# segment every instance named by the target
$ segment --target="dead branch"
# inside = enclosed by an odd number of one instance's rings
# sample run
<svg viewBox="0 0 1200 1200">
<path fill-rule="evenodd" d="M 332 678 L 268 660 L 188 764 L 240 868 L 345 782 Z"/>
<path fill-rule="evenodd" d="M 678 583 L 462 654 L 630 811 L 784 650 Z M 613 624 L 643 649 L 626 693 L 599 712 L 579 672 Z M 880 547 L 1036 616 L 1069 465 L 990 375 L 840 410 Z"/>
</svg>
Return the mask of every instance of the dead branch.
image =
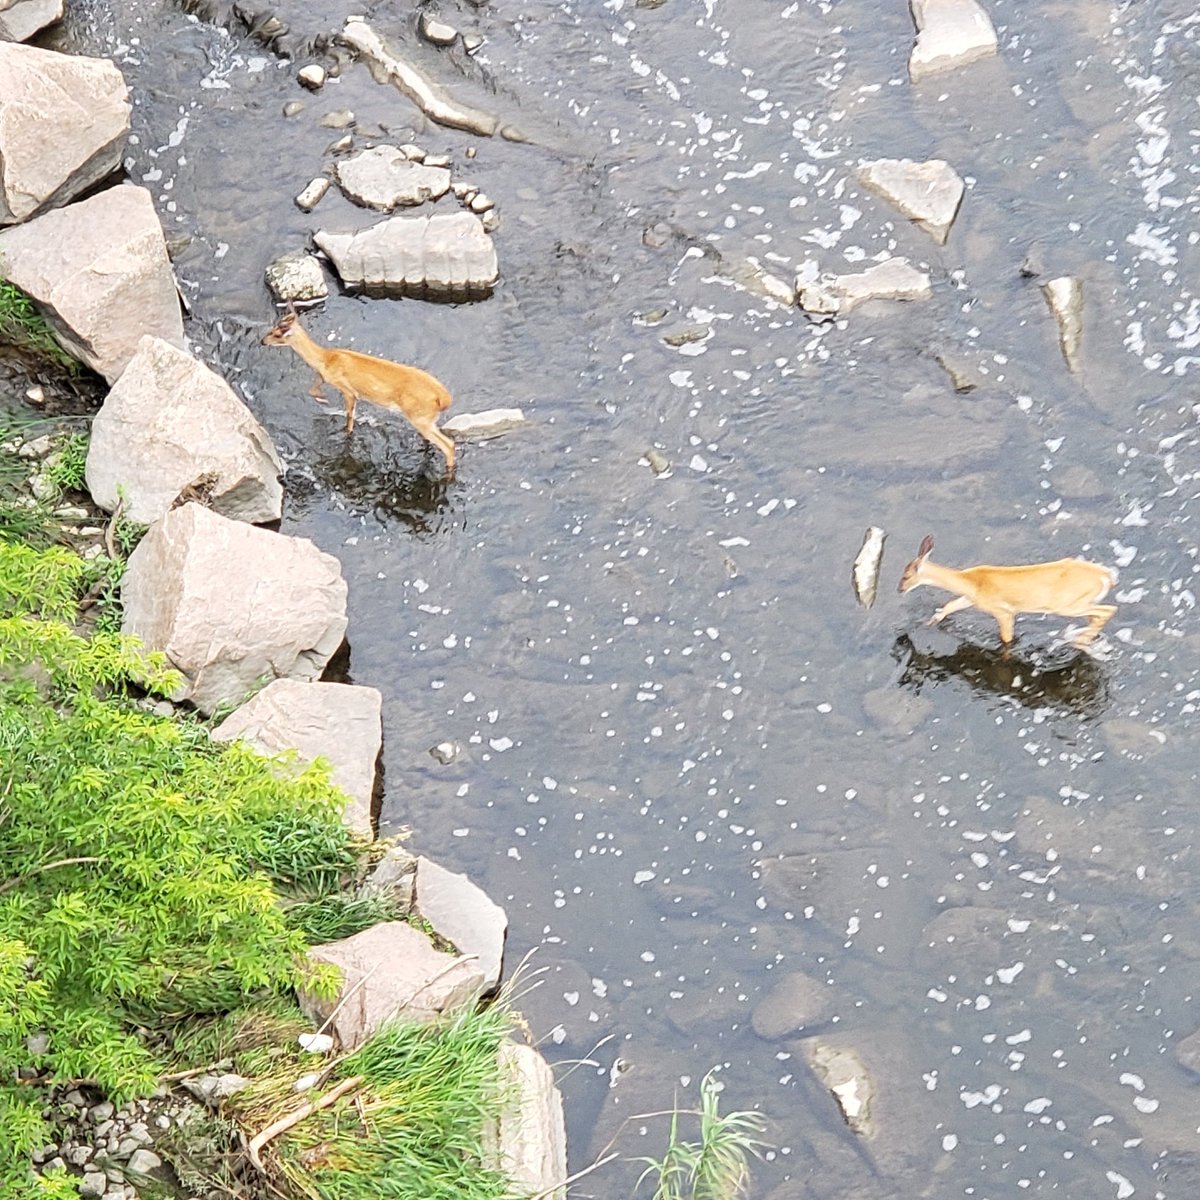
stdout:
<svg viewBox="0 0 1200 1200">
<path fill-rule="evenodd" d="M 301 1122 L 314 1113 L 333 1104 L 342 1096 L 364 1082 L 365 1076 L 357 1075 L 341 1082 L 328 1093 L 316 1100 L 302 1106 L 290 1114 L 279 1119 L 253 1137 L 248 1144 L 248 1153 L 251 1161 L 258 1171 L 265 1174 L 266 1170 L 258 1153 L 267 1143 Z"/>
</svg>

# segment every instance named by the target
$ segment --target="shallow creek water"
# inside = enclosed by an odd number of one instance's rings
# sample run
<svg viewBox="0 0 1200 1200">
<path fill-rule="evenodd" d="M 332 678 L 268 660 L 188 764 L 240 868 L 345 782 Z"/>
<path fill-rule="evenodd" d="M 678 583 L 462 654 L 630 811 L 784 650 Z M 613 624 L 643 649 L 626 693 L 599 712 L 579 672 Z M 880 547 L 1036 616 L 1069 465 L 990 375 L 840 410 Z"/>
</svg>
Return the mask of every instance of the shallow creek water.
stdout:
<svg viewBox="0 0 1200 1200">
<path fill-rule="evenodd" d="M 150 0 L 117 0 L 79 12 L 70 45 L 118 59 L 138 98 L 128 174 L 154 192 L 189 304 L 192 344 L 239 386 L 289 461 L 286 529 L 338 554 L 350 583 L 350 677 L 385 694 L 383 833 L 413 827 L 412 846 L 468 873 L 508 908 L 510 966 L 530 950 L 545 973 L 520 1004 L 564 1081 L 574 1170 L 583 1169 L 617 1132 L 626 1154 L 661 1152 L 664 1123 L 623 1119 L 694 1098 L 699 1077 L 718 1066 L 728 1108 L 760 1107 L 772 1124 L 750 1194 L 775 1200 L 934 1196 L 1190 1197 L 1200 1193 L 1200 1101 L 1172 1047 L 1197 1028 L 1196 702 L 1200 692 L 1195 586 L 1197 267 L 1196 97 L 1200 20 L 1187 4 L 986 1 L 1001 37 L 1000 57 L 911 86 L 905 70 L 913 25 L 902 0 L 690 0 L 443 3 L 442 16 L 487 38 L 474 60 L 420 46 L 409 6 L 331 1 L 277 10 L 298 33 L 318 34 L 360 10 L 466 100 L 496 109 L 531 139 L 524 145 L 441 130 L 354 63 L 313 97 L 263 48 Z M 460 306 L 336 296 L 306 321 L 315 336 L 426 367 L 450 386 L 457 411 L 518 404 L 533 424 L 496 442 L 466 445 L 451 485 L 398 419 L 369 410 L 347 444 L 337 414 L 312 404 L 303 363 L 257 343 L 272 318 L 262 268 L 318 227 L 360 228 L 375 218 L 332 194 L 308 217 L 290 199 L 329 163 L 323 113 L 354 111 L 359 140 L 418 141 L 498 201 L 501 285 L 488 301 Z M 929 531 L 944 563 L 1035 561 L 1079 553 L 1122 567 L 1104 658 L 1071 655 L 1056 640 L 1063 622 L 1025 617 L 1013 657 L 1000 659 L 994 622 L 968 611 L 934 631 L 922 625 L 943 594 L 894 594 L 900 569 Z M 733 286 L 718 268 L 754 256 L 785 278 L 808 261 L 842 272 L 888 250 L 929 266 L 935 295 L 925 304 L 871 306 L 822 328 Z M 829 1018 L 817 1035 L 858 1050 L 875 1075 L 874 1138 L 858 1140 L 804 1064 L 799 1038 L 761 1039 L 749 1018 L 778 979 L 797 971 L 827 985 Z M 859 159 L 945 157 L 969 182 L 949 242 L 942 248 L 853 181 Z M 1017 270 L 1034 242 L 1049 273 L 1082 276 L 1086 295 L 1084 369 L 1068 374 L 1038 285 Z M 890 532 L 878 605 L 855 607 L 848 567 L 868 523 Z M 614 1165 L 578 1184 L 581 1195 L 627 1195 L 639 1168 Z M 965 355 L 986 377 L 977 391 L 955 395 L 935 354 Z M 463 744 L 460 760 L 441 767 L 427 749 L 445 738 Z M 638 458 L 654 444 L 674 467 L 658 478 Z"/>
</svg>

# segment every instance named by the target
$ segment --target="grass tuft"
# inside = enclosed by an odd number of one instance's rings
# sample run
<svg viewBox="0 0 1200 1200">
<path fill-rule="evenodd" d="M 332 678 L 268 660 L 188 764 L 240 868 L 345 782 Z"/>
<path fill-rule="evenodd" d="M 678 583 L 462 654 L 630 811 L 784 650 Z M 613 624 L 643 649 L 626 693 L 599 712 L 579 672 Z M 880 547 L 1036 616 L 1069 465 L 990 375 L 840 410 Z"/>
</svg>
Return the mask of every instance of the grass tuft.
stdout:
<svg viewBox="0 0 1200 1200">
<path fill-rule="evenodd" d="M 12 283 L 0 279 L 0 341 L 37 354 L 74 374 L 80 370 L 80 364 L 61 347 L 29 297 Z"/>
</svg>

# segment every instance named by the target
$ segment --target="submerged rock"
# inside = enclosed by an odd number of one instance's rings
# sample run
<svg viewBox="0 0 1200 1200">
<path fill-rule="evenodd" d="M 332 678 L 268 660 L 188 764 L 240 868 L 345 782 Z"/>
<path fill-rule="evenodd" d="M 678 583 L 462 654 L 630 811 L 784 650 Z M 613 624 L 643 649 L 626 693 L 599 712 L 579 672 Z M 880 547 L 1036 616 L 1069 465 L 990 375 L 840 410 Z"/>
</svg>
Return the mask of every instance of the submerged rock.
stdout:
<svg viewBox="0 0 1200 1200">
<path fill-rule="evenodd" d="M 111 513 L 123 496 L 126 516 L 145 525 L 163 516 L 184 489 L 204 476 L 212 510 L 232 519 L 254 523 L 278 521 L 281 515 L 283 466 L 267 433 L 225 381 L 196 359 L 159 338 L 146 335 L 94 419 L 85 470 L 88 489 L 97 504 Z"/>
<path fill-rule="evenodd" d="M 340 277 L 347 285 L 381 293 L 461 299 L 478 298 L 489 294 L 499 275 L 495 246 L 476 215 L 468 212 L 417 217 L 395 216 L 358 233 L 337 233 L 321 230 L 314 235 L 314 243 L 332 259 Z"/>
<path fill-rule="evenodd" d="M 898 209 L 902 214 L 932 236 L 940 244 L 944 244 L 960 206 L 964 190 L 963 180 L 949 164 L 942 160 L 915 161 L 907 159 L 880 159 L 861 164 L 857 175 L 864 185 Z"/>
<path fill-rule="evenodd" d="M 1083 307 L 1083 281 L 1073 277 L 1057 277 L 1040 286 L 1048 305 L 1059 326 L 1060 347 L 1069 370 L 1074 373 L 1079 369 L 1080 362 L 1079 358 L 1083 331 L 1082 313 Z"/>
<path fill-rule="evenodd" d="M 378 146 L 355 155 L 336 165 L 336 175 L 340 188 L 350 200 L 367 207 L 388 210 L 401 206 L 411 206 L 438 199 L 449 190 L 451 182 L 450 170 L 411 161 L 400 148 L 393 146 Z"/>
<path fill-rule="evenodd" d="M 147 189 L 124 183 L 84 200 L 34 218 L 21 226 L 0 232 L 0 274 L 32 297 L 62 346 L 113 384 L 133 357 L 142 336 L 150 333 L 179 348 L 184 341 L 178 294 L 159 221 Z"/>
<path fill-rule="evenodd" d="M 377 689 L 356 685 L 276 679 L 234 712 L 210 734 L 217 741 L 240 739 L 264 755 L 276 756 L 294 750 L 301 769 L 320 756 L 331 764 L 331 781 L 350 798 L 342 816 L 347 826 L 366 839 L 373 838 L 371 814 L 377 762 L 382 743 L 382 695 Z"/>
<path fill-rule="evenodd" d="M 44 209 L 65 204 L 118 169 L 129 128 L 131 108 L 127 86 L 119 70 L 110 60 L 62 54 L 0 40 L 0 225 L 22 222 Z M 0 0 L 0 39 L 7 21 L 16 22 L 25 5 L 9 8 Z"/>
<path fill-rule="evenodd" d="M 822 1041 L 813 1041 L 805 1044 L 805 1056 L 809 1066 L 834 1097 L 848 1126 L 859 1135 L 869 1137 L 874 1133 L 871 1117 L 871 1109 L 875 1089 L 866 1067 L 859 1055 L 851 1048 L 838 1046 Z"/>
<path fill-rule="evenodd" d="M 792 972 L 779 979 L 767 994 L 756 1004 L 751 1017 L 752 1028 L 759 1037 L 770 1040 L 796 1035 L 828 1020 L 832 1011 L 830 988 L 800 972 Z"/>
<path fill-rule="evenodd" d="M 417 863 L 415 899 L 416 908 L 438 934 L 454 945 L 464 954 L 474 955 L 488 990 L 494 989 L 500 981 L 507 924 L 506 912 L 463 874 L 455 873 L 421 856 Z"/>
<path fill-rule="evenodd" d="M 565 1200 L 567 1171 L 566 1138 L 562 1098 L 555 1084 L 553 1072 L 540 1053 L 532 1047 L 505 1040 L 501 1043 L 497 1055 L 505 1101 L 498 1123 L 484 1132 L 485 1161 L 512 1183 L 519 1194 L 539 1197 L 543 1200 Z"/>
<path fill-rule="evenodd" d="M 893 258 L 877 264 L 860 273 L 826 277 L 816 282 L 800 283 L 797 296 L 798 304 L 808 312 L 818 316 L 842 315 L 865 301 L 878 299 L 903 301 L 928 298 L 931 294 L 930 278 L 926 273 L 919 271 L 902 258 Z"/>
<path fill-rule="evenodd" d="M 935 73 L 967 64 L 996 53 L 998 44 L 996 34 L 989 17 L 977 0 L 910 0 L 910 7 L 917 30 L 917 38 L 909 58 L 909 75 L 913 82 Z"/>
</svg>

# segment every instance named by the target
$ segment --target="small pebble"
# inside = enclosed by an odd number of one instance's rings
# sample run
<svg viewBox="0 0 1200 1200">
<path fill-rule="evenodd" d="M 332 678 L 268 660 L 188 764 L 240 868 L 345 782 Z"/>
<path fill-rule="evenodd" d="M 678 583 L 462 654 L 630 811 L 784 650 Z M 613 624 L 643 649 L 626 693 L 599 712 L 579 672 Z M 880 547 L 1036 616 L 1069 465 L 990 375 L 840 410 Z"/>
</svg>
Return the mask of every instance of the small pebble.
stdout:
<svg viewBox="0 0 1200 1200">
<path fill-rule="evenodd" d="M 325 177 L 316 177 L 295 198 L 295 204 L 303 211 L 311 211 L 327 193 L 331 185 L 331 181 Z"/>
<path fill-rule="evenodd" d="M 481 221 L 484 231 L 490 233 L 498 229 L 500 225 L 500 218 L 498 212 L 493 208 L 483 214 Z"/>
<path fill-rule="evenodd" d="M 344 109 L 335 111 L 325 114 L 319 121 L 320 126 L 327 128 L 340 129 L 348 128 L 355 124 L 355 116 L 352 110 Z"/>
<path fill-rule="evenodd" d="M 33 405 L 40 406 L 44 405 L 46 400 L 44 389 L 39 385 L 33 385 L 25 391 L 25 397 L 28 402 Z"/>
<path fill-rule="evenodd" d="M 458 31 L 452 26 L 431 16 L 427 13 L 423 13 L 420 20 L 419 29 L 421 36 L 434 45 L 445 46 L 452 45 L 458 36 Z"/>
<path fill-rule="evenodd" d="M 427 154 L 424 159 L 424 165 L 431 167 L 443 168 L 447 169 L 451 167 L 452 161 L 449 155 L 429 155 Z"/>
<path fill-rule="evenodd" d="M 399 149 L 408 160 L 419 163 L 425 162 L 426 156 L 426 151 L 421 147 L 411 143 L 401 144 Z"/>
<path fill-rule="evenodd" d="M 327 76 L 325 69 L 317 64 L 311 64 L 301 69 L 298 73 L 298 80 L 304 86 L 314 91 L 324 86 Z"/>
<path fill-rule="evenodd" d="M 645 452 L 644 456 L 653 471 L 657 475 L 662 475 L 670 469 L 670 462 L 657 450 L 652 448 Z"/>
<path fill-rule="evenodd" d="M 301 100 L 291 100 L 283 105 L 283 115 L 288 118 L 296 116 L 305 109 L 305 102 Z"/>
<path fill-rule="evenodd" d="M 483 46 L 485 39 L 480 35 L 476 33 L 469 33 L 463 35 L 462 39 L 464 48 L 468 54 L 474 54 Z"/>
<path fill-rule="evenodd" d="M 353 134 L 347 134 L 326 146 L 325 154 L 336 154 L 349 149 L 353 146 Z"/>
</svg>

